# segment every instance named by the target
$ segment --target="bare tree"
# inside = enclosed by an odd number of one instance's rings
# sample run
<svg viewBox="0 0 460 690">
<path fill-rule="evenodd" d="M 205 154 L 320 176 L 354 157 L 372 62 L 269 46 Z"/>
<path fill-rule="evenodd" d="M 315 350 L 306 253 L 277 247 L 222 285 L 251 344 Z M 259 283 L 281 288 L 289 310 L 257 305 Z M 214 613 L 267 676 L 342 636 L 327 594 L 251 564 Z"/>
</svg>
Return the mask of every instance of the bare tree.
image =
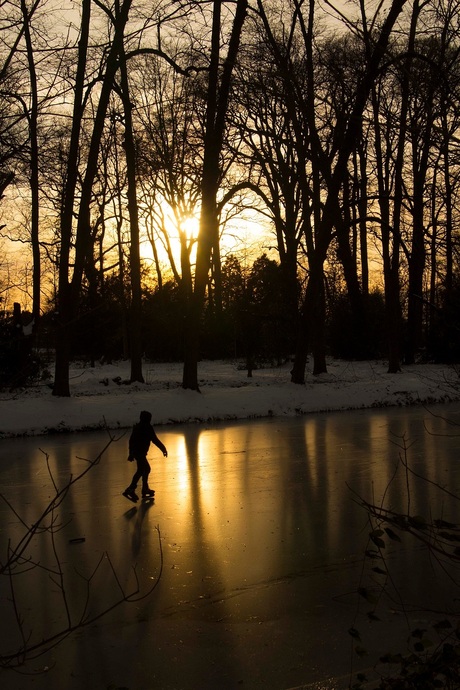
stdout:
<svg viewBox="0 0 460 690">
<path fill-rule="evenodd" d="M 291 380 L 295 383 L 304 383 L 308 346 L 311 341 L 314 355 L 314 373 L 325 371 L 323 270 L 334 229 L 340 227 L 342 219 L 339 203 L 342 188 L 347 177 L 349 160 L 360 139 L 362 117 L 373 84 L 377 78 L 392 30 L 405 4 L 404 0 L 395 0 L 388 10 L 379 32 L 372 35 L 372 42 L 367 27 L 368 21 L 363 4 L 361 21 L 364 28 L 366 60 L 355 86 L 349 106 L 335 123 L 331 151 L 327 150 L 321 136 L 322 123 L 315 106 L 318 98 L 315 71 L 314 39 L 315 35 L 315 2 L 309 4 L 308 11 L 304 11 L 303 3 L 293 0 L 290 25 L 286 27 L 286 42 L 281 44 L 271 14 L 263 1 L 259 0 L 258 7 L 265 29 L 268 41 L 286 85 L 286 92 L 290 95 L 289 108 L 293 123 L 299 122 L 298 111 L 303 113 L 303 126 L 298 140 L 303 156 L 311 165 L 313 181 L 312 191 L 306 180 L 304 187 L 304 201 L 305 227 L 310 229 L 307 241 L 309 268 L 309 276 L 301 313 L 301 324 Z M 305 52 L 306 81 L 299 83 L 290 59 L 297 35 L 302 40 Z M 304 127 L 308 133 L 308 151 L 305 152 Z"/>
</svg>

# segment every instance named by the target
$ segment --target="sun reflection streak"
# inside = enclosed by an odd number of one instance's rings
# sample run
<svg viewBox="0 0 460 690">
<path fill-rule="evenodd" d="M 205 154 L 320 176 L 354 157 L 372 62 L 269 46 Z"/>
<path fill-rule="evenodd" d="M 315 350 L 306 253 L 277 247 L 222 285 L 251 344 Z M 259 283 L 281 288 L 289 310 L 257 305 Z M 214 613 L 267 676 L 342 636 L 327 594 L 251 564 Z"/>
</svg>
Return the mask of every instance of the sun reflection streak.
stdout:
<svg viewBox="0 0 460 690">
<path fill-rule="evenodd" d="M 175 444 L 173 448 L 170 447 L 169 455 L 173 458 L 177 474 L 177 488 L 180 493 L 181 494 L 185 495 L 189 487 L 189 478 L 188 463 L 187 450 L 184 437 L 178 436 L 174 438 Z"/>
</svg>

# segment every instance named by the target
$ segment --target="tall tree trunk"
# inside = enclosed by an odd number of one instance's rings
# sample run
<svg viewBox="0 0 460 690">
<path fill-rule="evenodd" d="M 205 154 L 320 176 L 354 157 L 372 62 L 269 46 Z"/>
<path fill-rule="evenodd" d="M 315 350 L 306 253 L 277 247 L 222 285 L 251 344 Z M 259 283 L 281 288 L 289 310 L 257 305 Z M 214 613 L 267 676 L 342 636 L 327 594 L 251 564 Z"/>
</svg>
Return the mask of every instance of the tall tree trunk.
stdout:
<svg viewBox="0 0 460 690">
<path fill-rule="evenodd" d="M 69 374 L 71 342 L 65 344 L 64 339 L 71 336 L 70 324 L 74 322 L 77 312 L 83 274 L 87 258 L 91 250 L 90 210 L 94 181 L 97 171 L 100 144 L 110 97 L 119 65 L 119 59 L 123 46 L 124 32 L 132 0 L 125 0 L 115 18 L 115 29 L 113 39 L 107 59 L 106 70 L 102 84 L 90 142 L 86 169 L 82 185 L 75 239 L 75 258 L 72 278 L 69 285 L 68 274 L 76 184 L 78 171 L 78 158 L 81 120 L 83 112 L 82 100 L 89 29 L 90 7 L 90 0 L 84 0 L 82 20 L 82 36 L 80 42 L 73 121 L 68 166 L 68 177 L 65 191 L 64 210 L 61 219 L 61 251 L 59 271 L 59 316 L 61 323 L 60 334 L 56 344 L 56 369 L 53 395 L 70 396 Z M 61 294 L 68 295 L 62 301 Z"/>
<path fill-rule="evenodd" d="M 31 93 L 31 107 L 29 117 L 30 154 L 30 177 L 31 199 L 31 240 L 33 264 L 32 309 L 34 324 L 34 332 L 37 332 L 41 311 L 41 262 L 39 238 L 39 197 L 38 134 L 37 130 L 38 120 L 38 101 L 37 78 L 34 54 L 30 29 L 30 18 L 25 0 L 21 0 L 21 9 L 23 17 L 29 74 Z"/>
<path fill-rule="evenodd" d="M 413 224 L 411 250 L 409 264 L 408 326 L 405 359 L 408 364 L 414 363 L 417 351 L 422 346 L 423 330 L 423 306 L 424 302 L 423 285 L 426 258 L 424 217 L 425 213 L 425 188 L 429 164 L 429 158 L 433 125 L 434 76 L 432 78 L 426 105 L 427 110 L 425 114 L 426 120 L 422 125 L 423 133 L 419 150 L 417 133 L 413 137 L 412 145 L 413 175 Z"/>
<path fill-rule="evenodd" d="M 198 363 L 200 351 L 200 325 L 209 273 L 212 251 L 218 244 L 218 217 L 216 200 L 220 175 L 219 158 L 221 154 L 232 74 L 238 51 L 241 34 L 247 10 L 247 0 L 238 0 L 234 18 L 227 56 L 223 67 L 221 81 L 219 89 L 219 61 L 222 0 L 214 0 L 211 58 L 208 84 L 206 126 L 202 177 L 200 226 L 198 238 L 194 289 L 189 296 L 185 319 L 183 385 L 185 389 L 199 390 L 198 381 Z"/>
<path fill-rule="evenodd" d="M 423 281 L 426 255 L 425 244 L 424 211 L 424 191 L 427 168 L 415 172 L 413 199 L 413 224 L 411 249 L 409 263 L 409 284 L 407 330 L 407 337 L 405 351 L 405 364 L 413 364 L 422 341 L 423 327 Z"/>
<path fill-rule="evenodd" d="M 129 358 L 129 343 L 128 320 L 128 301 L 126 293 L 125 257 L 124 254 L 122 233 L 123 221 L 123 216 L 121 184 L 119 169 L 119 154 L 117 141 L 115 136 L 115 145 L 114 149 L 115 155 L 115 170 L 116 208 L 115 214 L 116 218 L 116 229 L 118 262 L 119 270 L 117 281 L 117 289 L 121 312 L 122 346 L 122 356 L 125 360 Z"/>
<path fill-rule="evenodd" d="M 361 142 L 358 149 L 359 169 L 360 173 L 358 187 L 358 207 L 359 217 L 358 221 L 359 227 L 360 251 L 361 258 L 362 290 L 363 294 L 367 300 L 369 293 L 369 275 L 367 225 L 367 170 L 366 166 L 367 158 L 364 148 L 364 146 Z"/>
<path fill-rule="evenodd" d="M 446 263 L 444 283 L 447 297 L 450 297 L 453 285 L 453 243 L 452 239 L 453 235 L 453 188 L 451 176 L 450 165 L 449 135 L 448 128 L 447 115 L 443 112 L 442 123 L 442 131 L 443 135 L 442 150 L 443 168 L 445 192 L 445 222 L 446 226 L 445 233 L 446 255 Z"/>
<path fill-rule="evenodd" d="M 416 0 L 413 7 L 408 41 L 407 56 L 405 60 L 401 89 L 401 104 L 399 117 L 398 138 L 394 174 L 393 224 L 393 239 L 400 245 L 404 190 L 403 170 L 406 147 L 406 140 L 408 120 L 410 84 L 410 77 L 417 23 L 420 10 L 418 0 Z M 401 328 L 397 321 L 398 316 L 397 311 L 395 288 L 395 277 L 392 273 L 395 267 L 392 267 L 392 271 L 389 271 L 388 276 L 391 280 L 388 297 L 389 303 L 388 307 L 396 311 L 391 315 L 392 319 L 389 345 L 394 348 L 393 342 L 399 337 L 394 330 Z M 400 362 L 396 363 L 390 360 L 389 372 L 394 373 L 400 370 Z M 398 303 L 400 298 L 398 295 Z"/>
<path fill-rule="evenodd" d="M 127 192 L 130 223 L 130 261 L 131 283 L 130 338 L 131 371 L 130 382 L 144 382 L 142 371 L 142 305 L 141 282 L 140 239 L 136 184 L 136 157 L 132 117 L 132 106 L 130 99 L 126 60 L 123 52 L 120 63 L 121 87 L 125 120 L 125 152 L 126 156 L 128 188 Z"/>
<path fill-rule="evenodd" d="M 346 179 L 343 186 L 343 196 L 342 213 L 340 213 L 340 207 L 337 208 L 337 219 L 335 223 L 337 240 L 337 251 L 338 257 L 342 265 L 350 303 L 353 323 L 351 327 L 355 334 L 357 341 L 361 343 L 361 347 L 365 347 L 365 336 L 367 329 L 367 310 L 360 283 L 357 270 L 356 249 L 350 245 L 351 216 L 349 212 L 350 208 L 350 195 L 348 192 L 349 179 Z M 364 352 L 358 353 L 357 356 L 362 356 Z"/>
<path fill-rule="evenodd" d="M 325 298 L 324 290 L 323 262 L 316 253 L 309 265 L 310 273 L 301 310 L 299 316 L 299 323 L 294 361 L 291 373 L 291 382 L 298 384 L 305 384 L 305 374 L 308 357 L 308 349 L 311 345 L 313 357 L 313 374 L 317 375 L 326 371 L 326 366 L 324 342 L 324 334 L 322 327 L 324 320 L 324 302 Z"/>
<path fill-rule="evenodd" d="M 388 373 L 395 373 L 400 370 L 401 352 L 401 336 L 402 324 L 400 298 L 400 279 L 399 275 L 400 259 L 400 243 L 399 228 L 394 228 L 391 222 L 390 200 L 391 194 L 388 167 L 384 159 L 378 97 L 375 89 L 372 91 L 372 101 L 374 117 L 374 136 L 376 155 L 376 166 L 379 198 L 383 269 L 385 300 L 385 315 L 389 366 Z M 391 148 L 387 141 L 387 149 Z"/>
<path fill-rule="evenodd" d="M 194 288 L 189 290 L 186 307 L 184 364 L 183 373 L 183 387 L 187 389 L 199 390 L 198 379 L 198 368 L 200 333 L 200 321 L 210 263 L 211 253 L 218 232 L 217 223 L 216 195 L 219 176 L 219 160 L 220 150 L 216 128 L 216 116 L 218 105 L 218 78 L 220 47 L 221 13 L 222 0 L 214 0 L 211 49 L 207 98 L 206 124 L 201 192 L 201 206 L 200 225 L 198 238 Z"/>
<path fill-rule="evenodd" d="M 69 278 L 71 245 L 73 232 L 73 221 L 74 207 L 78 174 L 78 164 L 80 131 L 84 108 L 83 103 L 83 96 L 91 11 L 91 0 L 83 0 L 82 5 L 81 30 L 78 53 L 72 121 L 72 128 L 66 170 L 66 176 L 63 201 L 61 210 L 60 223 L 61 241 L 58 274 L 58 287 L 56 323 L 56 353 L 53 395 L 70 397 L 69 372 L 71 341 L 70 324 L 72 323 L 74 310 L 70 294 Z"/>
</svg>

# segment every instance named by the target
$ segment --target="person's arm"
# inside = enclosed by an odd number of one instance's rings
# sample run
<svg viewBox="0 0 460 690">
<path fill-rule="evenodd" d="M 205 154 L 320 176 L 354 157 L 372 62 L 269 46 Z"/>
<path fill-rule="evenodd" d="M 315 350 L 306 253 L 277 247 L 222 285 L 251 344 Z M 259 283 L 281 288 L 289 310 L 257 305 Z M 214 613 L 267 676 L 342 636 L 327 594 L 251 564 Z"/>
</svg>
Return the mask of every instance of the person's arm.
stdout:
<svg viewBox="0 0 460 690">
<path fill-rule="evenodd" d="M 151 442 L 161 450 L 165 458 L 168 455 L 167 450 L 165 446 L 160 440 L 157 436 L 153 428 L 152 426 L 151 435 Z"/>
</svg>

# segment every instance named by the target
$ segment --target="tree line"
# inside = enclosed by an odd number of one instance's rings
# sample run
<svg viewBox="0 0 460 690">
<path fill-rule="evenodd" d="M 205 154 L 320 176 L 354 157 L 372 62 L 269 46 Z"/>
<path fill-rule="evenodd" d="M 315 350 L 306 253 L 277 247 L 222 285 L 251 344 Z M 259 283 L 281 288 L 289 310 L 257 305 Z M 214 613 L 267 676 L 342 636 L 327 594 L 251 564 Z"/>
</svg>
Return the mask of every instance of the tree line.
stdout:
<svg viewBox="0 0 460 690">
<path fill-rule="evenodd" d="M 88 338 L 88 352 L 123 354 L 131 359 L 131 381 L 142 381 L 142 356 L 166 357 L 161 334 L 169 333 L 170 352 L 184 360 L 183 387 L 198 390 L 198 363 L 201 356 L 243 350 L 249 362 L 261 352 L 277 359 L 288 352 L 293 356 L 292 383 L 303 383 L 310 353 L 315 374 L 325 371 L 327 351 L 353 357 L 386 356 L 391 373 L 425 353 L 451 361 L 457 357 L 459 110 L 458 1 L 396 1 L 372 13 L 360 2 L 345 10 L 311 0 L 159 2 L 82 0 L 82 5 L 54 6 L 51 0 L 20 1 L 0 8 L 0 184 L 3 237 L 22 242 L 33 269 L 29 295 L 36 339 L 44 328 L 53 335 L 55 352 L 54 395 L 69 395 L 69 362 L 82 348 L 82 322 L 86 333 L 96 332 L 104 305 L 110 305 L 105 343 Z M 224 235 L 250 214 L 270 233 L 270 253 L 242 265 L 241 258 L 225 252 Z M 153 261 L 141 261 L 140 244 L 149 242 Z M 228 275 L 241 281 L 232 301 Z M 198 216 L 199 234 L 190 233 L 188 222 Z"/>
</svg>

